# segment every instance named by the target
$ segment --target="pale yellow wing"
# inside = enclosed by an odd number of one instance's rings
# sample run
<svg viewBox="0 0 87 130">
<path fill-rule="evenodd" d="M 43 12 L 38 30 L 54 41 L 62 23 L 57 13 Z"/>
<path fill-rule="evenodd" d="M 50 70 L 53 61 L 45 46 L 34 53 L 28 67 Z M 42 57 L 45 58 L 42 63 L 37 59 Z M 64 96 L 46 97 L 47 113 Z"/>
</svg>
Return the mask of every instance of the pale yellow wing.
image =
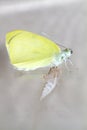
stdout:
<svg viewBox="0 0 87 130">
<path fill-rule="evenodd" d="M 19 69 L 21 69 L 30 70 L 35 69 L 39 67 L 43 67 L 49 65 L 52 60 L 52 59 L 55 54 L 60 52 L 60 50 L 59 46 L 55 44 L 55 43 L 48 39 L 42 36 L 35 34 L 34 34 L 30 32 L 18 30 L 11 32 L 9 32 L 6 36 L 6 45 L 9 55 L 10 59 L 12 64 Z"/>
</svg>

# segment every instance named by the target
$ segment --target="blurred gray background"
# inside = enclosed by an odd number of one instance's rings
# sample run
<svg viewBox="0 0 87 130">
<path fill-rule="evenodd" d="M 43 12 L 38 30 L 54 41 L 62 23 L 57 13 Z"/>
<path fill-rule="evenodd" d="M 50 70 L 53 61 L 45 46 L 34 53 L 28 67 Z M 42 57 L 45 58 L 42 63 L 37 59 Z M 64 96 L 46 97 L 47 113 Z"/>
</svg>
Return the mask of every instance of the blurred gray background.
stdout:
<svg viewBox="0 0 87 130">
<path fill-rule="evenodd" d="M 87 74 L 86 76 L 87 70 L 87 41 L 86 32 L 87 34 L 86 25 L 87 25 L 86 20 L 87 14 L 86 1 L 82 0 L 82 1 L 78 0 L 74 1 L 64 0 L 43 0 L 39 1 L 31 0 L 32 1 L 24 0 L 26 1 L 18 0 L 4 0 L 0 1 L 0 130 L 87 130 Z M 71 48 L 74 52 L 71 58 L 74 65 L 69 73 L 64 67 L 63 72 L 60 80 L 54 91 L 41 102 L 39 100 L 43 86 L 44 81 L 42 76 L 47 72 L 49 68 L 42 69 L 31 72 L 20 72 L 16 70 L 11 66 L 5 45 L 5 34 L 11 31 L 15 29 L 21 29 L 29 31 L 43 35 L 43 32 L 47 34 L 49 38 L 67 47 Z"/>
</svg>

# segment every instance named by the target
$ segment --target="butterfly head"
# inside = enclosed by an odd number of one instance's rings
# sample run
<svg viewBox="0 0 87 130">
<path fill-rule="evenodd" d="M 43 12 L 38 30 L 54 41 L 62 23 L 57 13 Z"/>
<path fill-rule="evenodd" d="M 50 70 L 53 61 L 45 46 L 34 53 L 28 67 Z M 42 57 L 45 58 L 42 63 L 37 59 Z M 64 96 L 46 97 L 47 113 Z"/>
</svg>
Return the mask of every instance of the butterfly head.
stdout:
<svg viewBox="0 0 87 130">
<path fill-rule="evenodd" d="M 61 52 L 55 56 L 54 60 L 54 64 L 57 66 L 61 64 L 62 64 L 62 63 L 67 61 L 67 58 L 68 60 L 73 53 L 73 51 L 71 49 L 67 48 L 63 50 Z"/>
</svg>

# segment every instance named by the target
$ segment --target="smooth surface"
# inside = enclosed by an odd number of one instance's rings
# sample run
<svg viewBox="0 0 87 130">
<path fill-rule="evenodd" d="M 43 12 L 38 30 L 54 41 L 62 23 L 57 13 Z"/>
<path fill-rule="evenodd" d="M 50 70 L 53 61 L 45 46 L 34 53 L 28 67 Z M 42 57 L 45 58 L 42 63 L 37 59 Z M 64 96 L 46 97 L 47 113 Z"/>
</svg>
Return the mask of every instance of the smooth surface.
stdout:
<svg viewBox="0 0 87 130">
<path fill-rule="evenodd" d="M 86 2 L 83 1 L 81 2 L 58 6 L 59 5 L 49 8 L 43 8 L 31 11 L 17 13 L 5 15 L 0 15 L 0 130 L 86 130 L 87 128 L 87 73 L 86 75 L 87 69 L 87 43 L 86 32 L 87 34 L 86 25 L 86 21 L 87 13 Z M 71 73 L 67 71 L 66 67 L 64 67 L 61 77 L 56 88 L 46 99 L 41 102 L 39 100 L 43 86 L 43 80 L 42 75 L 48 71 L 48 68 L 27 73 L 17 71 L 10 65 L 8 56 L 7 51 L 5 47 L 5 36 L 7 32 L 14 30 L 15 29 L 22 29 L 34 32 L 40 34 L 44 32 L 52 39 L 57 42 L 61 43 L 65 46 L 71 48 L 74 52 L 71 59 L 74 65 Z"/>
</svg>

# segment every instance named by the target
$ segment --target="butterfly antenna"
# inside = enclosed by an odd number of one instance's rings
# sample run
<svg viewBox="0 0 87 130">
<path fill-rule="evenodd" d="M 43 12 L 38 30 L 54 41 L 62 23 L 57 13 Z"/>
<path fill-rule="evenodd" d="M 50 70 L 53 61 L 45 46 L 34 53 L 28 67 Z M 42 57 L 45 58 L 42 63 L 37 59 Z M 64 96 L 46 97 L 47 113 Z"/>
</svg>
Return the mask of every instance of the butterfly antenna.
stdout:
<svg viewBox="0 0 87 130">
<path fill-rule="evenodd" d="M 68 48 L 66 47 L 60 43 L 58 43 L 54 40 L 51 41 L 53 41 L 58 45 L 61 47 L 63 47 L 64 49 Z M 51 39 L 49 35 L 47 33 L 43 32 L 41 32 L 45 37 L 46 35 L 46 37 Z"/>
<path fill-rule="evenodd" d="M 62 45 L 63 44 L 55 43 L 57 44 L 61 47 L 63 47 L 64 49 L 68 48 Z"/>
</svg>

